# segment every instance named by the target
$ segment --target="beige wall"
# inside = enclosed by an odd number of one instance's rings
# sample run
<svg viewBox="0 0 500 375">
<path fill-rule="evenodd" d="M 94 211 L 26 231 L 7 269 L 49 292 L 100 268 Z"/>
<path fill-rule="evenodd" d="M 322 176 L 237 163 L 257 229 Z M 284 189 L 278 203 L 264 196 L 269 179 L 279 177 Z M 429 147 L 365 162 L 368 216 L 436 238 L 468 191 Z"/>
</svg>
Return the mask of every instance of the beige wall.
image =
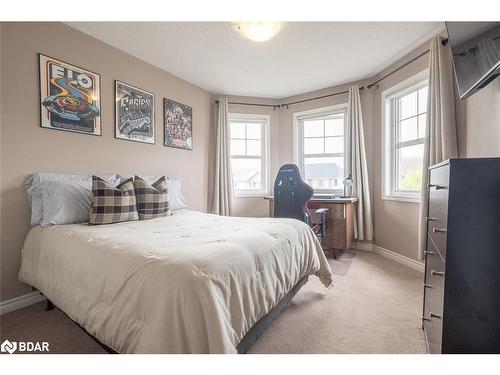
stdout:
<svg viewBox="0 0 500 375">
<path fill-rule="evenodd" d="M 466 147 L 465 151 L 467 157 L 500 157 L 500 78 L 496 78 L 493 82 L 466 100 L 465 103 L 466 107 L 465 111 L 466 141 Z"/>
<path fill-rule="evenodd" d="M 1 188 L 1 301 L 32 291 L 28 286 L 18 283 L 17 274 L 20 262 L 20 253 L 29 225 L 29 209 L 23 185 L 29 175 L 38 171 L 67 172 L 76 174 L 113 173 L 164 174 L 181 179 L 184 193 L 191 208 L 206 212 L 207 205 L 208 161 L 210 114 L 210 94 L 199 88 L 80 32 L 60 23 L 4 23 L 1 30 L 2 46 L 2 76 L 1 89 L 2 93 Z M 99 137 L 39 128 L 39 110 L 37 56 L 38 51 L 101 74 L 101 90 L 103 135 Z M 156 144 L 152 145 L 114 139 L 114 82 L 115 78 L 155 93 L 156 117 Z M 193 151 L 188 151 L 164 147 L 162 129 L 162 97 L 168 97 L 193 107 L 194 142 Z"/>
<path fill-rule="evenodd" d="M 418 259 L 418 223 L 419 207 L 418 203 L 396 201 L 382 199 L 382 93 L 387 89 L 428 68 L 428 53 L 412 63 L 381 81 L 377 87 L 372 88 L 372 116 L 373 136 L 372 140 L 373 154 L 373 166 L 372 173 L 374 177 L 372 185 L 374 220 L 374 244 L 413 259 Z M 374 77 L 372 81 L 376 81 L 394 69 L 402 65 L 417 56 L 428 48 L 428 43 L 426 43 Z"/>
</svg>

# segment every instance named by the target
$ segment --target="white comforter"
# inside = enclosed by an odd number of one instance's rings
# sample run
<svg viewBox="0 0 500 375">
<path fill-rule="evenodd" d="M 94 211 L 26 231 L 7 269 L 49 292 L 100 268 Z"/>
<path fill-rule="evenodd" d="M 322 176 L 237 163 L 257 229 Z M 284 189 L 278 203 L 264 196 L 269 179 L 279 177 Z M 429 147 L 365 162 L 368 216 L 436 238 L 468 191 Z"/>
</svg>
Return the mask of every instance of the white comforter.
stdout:
<svg viewBox="0 0 500 375">
<path fill-rule="evenodd" d="M 158 219 L 97 226 L 81 224 L 31 228 L 23 248 L 20 280 L 37 288 L 70 317 L 102 342 L 120 353 L 235 353 L 237 345 L 249 329 L 278 303 L 304 275 L 316 274 L 327 287 L 331 282 L 331 271 L 316 237 L 308 225 L 292 219 L 257 219 L 215 216 L 188 210 L 181 210 L 168 217 Z"/>
</svg>

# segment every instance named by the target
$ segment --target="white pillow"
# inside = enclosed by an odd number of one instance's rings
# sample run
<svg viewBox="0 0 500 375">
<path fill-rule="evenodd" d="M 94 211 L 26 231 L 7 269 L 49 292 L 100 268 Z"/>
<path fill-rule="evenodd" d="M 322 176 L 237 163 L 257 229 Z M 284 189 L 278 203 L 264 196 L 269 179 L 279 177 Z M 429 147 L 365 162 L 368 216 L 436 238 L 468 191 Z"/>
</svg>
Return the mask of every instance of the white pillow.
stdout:
<svg viewBox="0 0 500 375">
<path fill-rule="evenodd" d="M 186 203 L 183 195 L 181 189 L 181 184 L 180 180 L 172 179 L 167 179 L 167 183 L 169 198 L 169 202 L 171 210 L 174 211 L 180 209 L 186 208 L 188 207 Z"/>
<path fill-rule="evenodd" d="M 89 216 L 90 208 L 90 197 L 92 185 L 92 176 L 73 175 L 49 173 L 36 173 L 29 178 L 25 185 L 26 190 L 31 208 L 31 225 L 69 224 L 87 221 Z M 115 186 L 119 184 L 119 180 L 116 175 L 107 175 L 101 177 Z"/>
<path fill-rule="evenodd" d="M 137 174 L 140 177 L 149 184 L 152 184 L 157 181 L 161 178 L 164 177 L 168 180 L 168 177 L 166 176 L 145 176 Z M 119 174 L 117 175 L 120 180 L 120 184 L 130 178 L 134 179 L 136 174 L 132 175 L 121 175 Z"/>
</svg>

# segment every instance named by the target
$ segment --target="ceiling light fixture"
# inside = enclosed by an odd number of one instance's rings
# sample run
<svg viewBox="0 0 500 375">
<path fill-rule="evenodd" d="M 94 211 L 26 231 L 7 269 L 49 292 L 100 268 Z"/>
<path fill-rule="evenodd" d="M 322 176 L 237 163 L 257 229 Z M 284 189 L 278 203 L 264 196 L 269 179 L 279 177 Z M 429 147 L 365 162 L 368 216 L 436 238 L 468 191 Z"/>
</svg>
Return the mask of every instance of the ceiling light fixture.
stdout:
<svg viewBox="0 0 500 375">
<path fill-rule="evenodd" d="M 237 24 L 237 28 L 244 36 L 253 41 L 258 42 L 263 42 L 271 39 L 277 34 L 281 27 L 281 22 L 242 22 Z"/>
</svg>

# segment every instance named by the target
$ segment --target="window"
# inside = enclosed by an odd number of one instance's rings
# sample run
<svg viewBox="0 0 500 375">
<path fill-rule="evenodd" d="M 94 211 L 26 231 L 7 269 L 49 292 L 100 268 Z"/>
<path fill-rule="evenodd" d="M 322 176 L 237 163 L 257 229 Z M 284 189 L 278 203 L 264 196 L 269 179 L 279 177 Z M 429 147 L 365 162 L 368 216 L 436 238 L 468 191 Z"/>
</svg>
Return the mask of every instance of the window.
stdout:
<svg viewBox="0 0 500 375">
<path fill-rule="evenodd" d="M 343 190 L 342 183 L 345 177 L 345 164 L 344 151 L 345 147 L 346 109 L 345 105 L 318 109 L 294 114 L 295 160 L 306 183 L 313 187 L 316 193 L 331 193 L 342 194 Z"/>
<path fill-rule="evenodd" d="M 230 141 L 231 163 L 234 190 L 236 196 L 260 196 L 268 194 L 268 154 L 268 137 L 270 117 L 265 115 L 230 114 L 229 118 L 230 128 Z"/>
<path fill-rule="evenodd" d="M 383 170 L 384 180 L 384 191 L 383 198 L 418 202 L 420 198 L 424 145 L 426 126 L 427 98 L 428 89 L 427 76 L 425 71 L 396 86 L 384 93 L 384 166 Z"/>
</svg>

